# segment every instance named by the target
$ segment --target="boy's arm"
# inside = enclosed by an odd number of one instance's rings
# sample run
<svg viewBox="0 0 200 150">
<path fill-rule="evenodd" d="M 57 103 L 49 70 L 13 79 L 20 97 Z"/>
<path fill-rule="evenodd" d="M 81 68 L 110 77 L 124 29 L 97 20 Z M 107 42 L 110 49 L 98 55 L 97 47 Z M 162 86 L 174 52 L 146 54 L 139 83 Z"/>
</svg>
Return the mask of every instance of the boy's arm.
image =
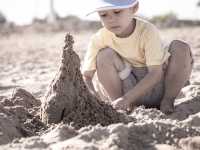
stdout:
<svg viewBox="0 0 200 150">
<path fill-rule="evenodd" d="M 154 85 L 158 83 L 161 79 L 163 74 L 163 66 L 161 65 L 157 66 L 152 66 L 148 67 L 148 72 L 144 78 L 132 89 L 126 94 L 125 93 L 125 97 L 126 97 L 132 102 L 133 102 L 139 98 L 143 96 L 154 87 Z"/>
<path fill-rule="evenodd" d="M 152 66 L 148 67 L 148 74 L 132 89 L 123 96 L 122 97 L 118 99 L 113 102 L 113 106 L 117 109 L 122 109 L 127 110 L 125 109 L 129 108 L 130 104 L 133 104 L 143 96 L 150 90 L 154 87 L 154 85 L 160 81 L 162 77 L 163 73 L 162 65 L 157 65 L 159 66 Z"/>
<path fill-rule="evenodd" d="M 96 70 L 91 70 L 93 71 L 84 71 L 83 74 L 83 79 L 90 92 L 95 95 L 96 92 L 95 91 L 92 81 L 95 71 Z"/>
</svg>

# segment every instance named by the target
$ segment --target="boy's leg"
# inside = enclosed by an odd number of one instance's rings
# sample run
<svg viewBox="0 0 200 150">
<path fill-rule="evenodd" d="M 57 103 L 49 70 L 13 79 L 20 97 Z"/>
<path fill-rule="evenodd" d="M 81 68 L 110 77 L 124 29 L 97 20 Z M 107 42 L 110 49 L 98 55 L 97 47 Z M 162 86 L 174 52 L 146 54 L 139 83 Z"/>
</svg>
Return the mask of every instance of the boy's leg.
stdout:
<svg viewBox="0 0 200 150">
<path fill-rule="evenodd" d="M 110 100 L 114 100 L 122 96 L 123 96 L 123 82 L 125 82 L 121 80 L 118 73 L 125 69 L 125 65 L 123 61 L 120 57 L 113 49 L 109 48 L 106 48 L 101 50 L 100 51 L 97 56 L 97 63 L 96 61 L 97 69 L 97 73 L 98 79 L 103 86 L 107 93 L 110 99 Z"/>
<path fill-rule="evenodd" d="M 184 87 L 185 83 L 189 80 L 192 68 L 193 62 L 192 56 L 191 54 L 191 50 L 188 44 L 181 41 L 175 40 L 170 45 L 170 50 L 171 56 L 169 59 L 168 65 L 165 76 L 165 90 L 164 95 L 162 99 L 160 107 L 161 111 L 167 114 L 172 113 L 174 110 L 174 101 L 177 96 L 182 88 Z"/>
</svg>

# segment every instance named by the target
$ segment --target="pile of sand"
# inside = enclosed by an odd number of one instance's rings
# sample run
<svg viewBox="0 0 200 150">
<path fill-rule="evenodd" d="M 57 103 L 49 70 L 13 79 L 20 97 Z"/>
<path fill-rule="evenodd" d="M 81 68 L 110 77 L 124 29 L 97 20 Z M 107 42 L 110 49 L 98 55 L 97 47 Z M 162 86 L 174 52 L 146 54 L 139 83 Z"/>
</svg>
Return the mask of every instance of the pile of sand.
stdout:
<svg viewBox="0 0 200 150">
<path fill-rule="evenodd" d="M 67 34 L 65 38 L 65 45 L 63 49 L 62 59 L 60 67 L 58 72 L 49 87 L 46 94 L 42 101 L 41 114 L 42 121 L 47 124 L 52 123 L 58 123 L 62 121 L 65 123 L 73 123 L 73 126 L 77 128 L 84 127 L 84 126 L 100 124 L 105 126 L 113 123 L 124 122 L 124 123 L 129 122 L 128 118 L 122 114 L 119 113 L 110 106 L 104 103 L 91 94 L 87 88 L 82 78 L 80 70 L 80 60 L 77 54 L 73 50 L 73 45 L 74 43 L 72 35 Z"/>
<path fill-rule="evenodd" d="M 92 126 L 87 126 L 77 130 L 72 126 L 61 123 L 48 129 L 48 130 L 40 136 L 36 136 L 28 138 L 24 138 L 16 141 L 1 148 L 4 149 L 37 149 L 77 149 L 114 149 L 137 150 L 152 150 L 159 149 L 163 150 L 164 147 L 173 149 L 182 147 L 183 148 L 189 145 L 195 147 L 195 143 L 198 147 L 199 138 L 196 137 L 196 141 L 190 138 L 185 140 L 184 138 L 197 136 L 200 135 L 200 128 L 193 126 L 187 124 L 183 122 L 171 119 L 166 116 L 159 111 L 154 109 L 145 109 L 139 106 L 130 116 L 136 118 L 136 122 L 132 122 L 127 124 L 120 123 L 107 126 L 104 127 L 100 125 Z M 196 117 L 200 118 L 198 115 Z M 173 145 L 173 147 L 168 145 Z M 185 148 L 189 150 L 191 149 Z"/>
<path fill-rule="evenodd" d="M 16 138 L 26 137 L 31 136 L 38 135 L 41 131 L 46 129 L 46 125 L 42 123 L 39 119 L 38 115 L 38 111 L 40 106 L 40 100 L 35 99 L 30 93 L 22 89 L 16 89 L 13 94 L 11 98 L 7 99 L 6 97 L 2 97 L 0 100 L 0 145 L 2 144 L 6 144 Z"/>
</svg>

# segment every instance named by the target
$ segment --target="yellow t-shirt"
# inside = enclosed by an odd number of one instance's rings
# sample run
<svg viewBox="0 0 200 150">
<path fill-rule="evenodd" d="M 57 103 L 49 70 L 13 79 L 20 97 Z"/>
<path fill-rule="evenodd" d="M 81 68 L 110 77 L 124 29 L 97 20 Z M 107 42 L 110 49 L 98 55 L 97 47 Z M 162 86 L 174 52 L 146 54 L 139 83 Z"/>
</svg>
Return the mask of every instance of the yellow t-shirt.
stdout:
<svg viewBox="0 0 200 150">
<path fill-rule="evenodd" d="M 101 28 L 95 35 L 93 35 L 89 44 L 83 64 L 82 71 L 87 71 L 96 70 L 96 57 L 99 51 L 100 50 L 104 48 L 109 47 L 113 49 L 124 59 L 129 62 L 132 66 L 139 67 L 151 66 L 156 65 L 160 65 L 164 63 L 168 58 L 170 54 L 164 47 L 158 31 L 155 26 L 148 22 L 144 20 L 137 18 L 136 19 L 136 26 L 134 31 L 129 37 L 125 38 L 120 38 L 116 36 L 116 35 L 105 28 Z"/>
</svg>

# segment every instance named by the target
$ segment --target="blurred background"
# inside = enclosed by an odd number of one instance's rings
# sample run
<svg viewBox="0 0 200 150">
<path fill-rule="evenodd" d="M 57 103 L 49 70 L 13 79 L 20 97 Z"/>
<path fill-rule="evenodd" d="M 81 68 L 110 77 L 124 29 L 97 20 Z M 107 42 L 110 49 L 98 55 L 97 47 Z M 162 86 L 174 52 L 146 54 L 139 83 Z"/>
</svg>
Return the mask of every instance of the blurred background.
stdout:
<svg viewBox="0 0 200 150">
<path fill-rule="evenodd" d="M 53 24 L 52 30 L 73 30 L 78 31 L 82 29 L 94 29 L 100 27 L 97 21 L 98 19 L 97 15 L 92 15 L 87 18 L 86 14 L 92 6 L 90 6 L 90 0 L 53 0 L 0 0 L 0 23 L 5 25 L 3 28 L 1 24 L 1 29 L 5 30 L 10 27 L 16 26 L 35 25 L 36 31 L 39 25 Z M 168 27 L 194 25 L 199 25 L 200 15 L 200 1 L 198 0 L 139 0 L 140 4 L 140 8 L 137 14 L 138 15 L 145 18 L 150 20 L 155 23 L 160 27 Z M 42 30 L 40 27 L 40 31 Z"/>
</svg>

